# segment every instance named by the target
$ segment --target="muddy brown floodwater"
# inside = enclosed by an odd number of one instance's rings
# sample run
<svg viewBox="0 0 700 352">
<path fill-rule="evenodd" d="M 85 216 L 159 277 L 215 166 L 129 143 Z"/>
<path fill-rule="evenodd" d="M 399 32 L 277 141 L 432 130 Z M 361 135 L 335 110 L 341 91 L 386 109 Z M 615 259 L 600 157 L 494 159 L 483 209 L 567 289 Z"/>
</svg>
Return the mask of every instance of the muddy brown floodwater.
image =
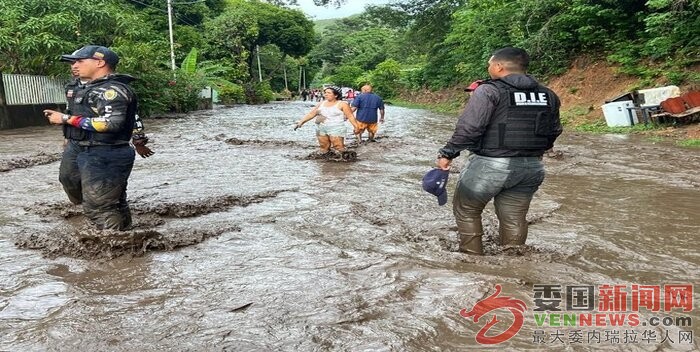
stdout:
<svg viewBox="0 0 700 352">
<path fill-rule="evenodd" d="M 453 129 L 455 118 L 422 110 L 389 107 L 379 143 L 359 145 L 354 163 L 309 158 L 315 147 L 314 128 L 308 125 L 293 133 L 291 125 L 311 108 L 308 103 L 294 102 L 201 111 L 178 119 L 146 120 L 155 156 L 137 160 L 127 190 L 134 213 L 135 229 L 124 233 L 96 232 L 83 225 L 81 208 L 70 206 L 57 180 L 61 145 L 60 129 L 48 126 L 0 132 L 0 351 L 392 351 L 533 350 L 697 351 L 698 296 L 663 295 L 676 284 L 700 286 L 700 184 L 698 151 L 626 136 L 564 134 L 557 145 L 558 154 L 545 159 L 548 176 L 530 207 L 530 234 L 526 247 L 503 249 L 494 240 L 496 220 L 489 205 L 484 221 L 487 234 L 487 257 L 473 257 L 456 252 L 457 236 L 450 206 L 439 207 L 435 198 L 422 191 L 420 181 Z M 554 317 L 543 324 L 537 310 L 544 301 L 566 312 L 567 289 L 591 289 L 589 310 L 575 312 L 639 314 L 639 326 L 558 326 Z M 459 315 L 494 292 L 498 283 L 502 296 L 524 301 L 525 313 L 502 308 L 488 312 L 477 322 Z M 493 347 L 479 345 L 474 338 L 495 313 L 499 321 L 486 335 L 498 335 L 523 316 L 522 328 L 511 339 Z M 661 302 L 659 312 L 632 306 L 636 283 L 660 288 Z M 680 324 L 689 316 L 693 326 L 650 326 L 653 317 Z M 605 285 L 618 286 L 618 294 L 606 302 Z M 460 168 L 454 167 L 449 190 L 452 195 Z M 547 292 L 534 285 L 557 285 Z M 610 313 L 606 303 L 615 303 Z"/>
</svg>

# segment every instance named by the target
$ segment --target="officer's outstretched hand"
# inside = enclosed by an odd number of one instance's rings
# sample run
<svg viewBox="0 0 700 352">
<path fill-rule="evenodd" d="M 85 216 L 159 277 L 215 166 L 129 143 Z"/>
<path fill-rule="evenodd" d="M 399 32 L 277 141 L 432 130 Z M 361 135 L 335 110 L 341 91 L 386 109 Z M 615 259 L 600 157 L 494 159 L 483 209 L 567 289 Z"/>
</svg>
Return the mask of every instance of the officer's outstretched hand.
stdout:
<svg viewBox="0 0 700 352">
<path fill-rule="evenodd" d="M 155 154 L 150 148 L 144 145 L 139 144 L 135 144 L 134 146 L 136 151 L 142 158 L 146 158 L 151 156 Z"/>
<path fill-rule="evenodd" d="M 154 152 L 150 149 L 150 148 L 146 146 L 149 140 L 145 135 L 139 135 L 138 138 L 132 138 L 132 143 L 136 151 L 142 158 L 146 158 L 151 156 L 156 153 Z"/>
<path fill-rule="evenodd" d="M 43 113 L 50 123 L 56 125 L 65 123 L 64 122 L 62 118 L 64 114 L 60 112 L 52 110 L 46 109 L 47 110 L 43 110 Z"/>
</svg>

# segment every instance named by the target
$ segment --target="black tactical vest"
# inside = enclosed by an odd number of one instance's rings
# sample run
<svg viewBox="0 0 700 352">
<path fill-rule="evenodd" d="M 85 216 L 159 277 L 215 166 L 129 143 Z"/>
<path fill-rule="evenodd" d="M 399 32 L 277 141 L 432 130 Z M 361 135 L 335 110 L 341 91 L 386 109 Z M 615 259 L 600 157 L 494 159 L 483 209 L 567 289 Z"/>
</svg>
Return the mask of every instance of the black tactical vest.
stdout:
<svg viewBox="0 0 700 352">
<path fill-rule="evenodd" d="M 493 80 L 485 84 L 494 84 L 498 89 L 500 95 L 499 104 L 490 123 L 487 128 L 481 143 L 481 154 L 489 156 L 488 150 L 507 152 L 516 156 L 524 156 L 541 155 L 549 146 L 550 138 L 556 135 L 556 126 L 555 101 L 556 97 L 552 91 L 541 85 L 531 89 L 523 89 L 517 88 L 501 80 Z"/>
<path fill-rule="evenodd" d="M 85 85 L 80 84 L 80 80 L 76 79 L 65 86 L 66 98 L 67 102 L 66 113 L 70 115 L 75 115 L 75 99 L 77 95 L 85 94 L 81 90 L 85 91 Z M 69 124 L 63 124 L 62 126 L 64 138 L 78 141 L 89 140 L 89 131 L 84 130 L 73 126 Z"/>
<path fill-rule="evenodd" d="M 130 141 L 134 126 L 137 107 L 137 101 L 136 96 L 131 88 L 127 85 L 109 77 L 102 81 L 88 85 L 85 89 L 80 89 L 75 97 L 74 108 L 73 115 L 88 117 L 97 117 L 98 115 L 92 108 L 97 106 L 96 101 L 102 99 L 101 94 L 97 88 L 112 85 L 117 86 L 127 92 L 131 99 L 128 105 L 126 113 L 126 120 L 121 130 L 116 132 L 93 132 L 81 130 L 87 132 L 87 138 L 82 140 L 92 141 L 104 144 L 116 144 Z"/>
</svg>

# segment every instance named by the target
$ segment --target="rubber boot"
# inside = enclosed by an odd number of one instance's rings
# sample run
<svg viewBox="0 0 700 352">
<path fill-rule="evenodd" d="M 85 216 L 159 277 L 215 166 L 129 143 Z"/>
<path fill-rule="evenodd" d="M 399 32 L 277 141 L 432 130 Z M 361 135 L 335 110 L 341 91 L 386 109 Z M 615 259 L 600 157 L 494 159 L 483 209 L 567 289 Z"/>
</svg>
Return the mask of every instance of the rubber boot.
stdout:
<svg viewBox="0 0 700 352">
<path fill-rule="evenodd" d="M 460 233 L 460 238 L 459 251 L 463 253 L 474 255 L 483 255 L 482 240 L 482 233 Z"/>
</svg>

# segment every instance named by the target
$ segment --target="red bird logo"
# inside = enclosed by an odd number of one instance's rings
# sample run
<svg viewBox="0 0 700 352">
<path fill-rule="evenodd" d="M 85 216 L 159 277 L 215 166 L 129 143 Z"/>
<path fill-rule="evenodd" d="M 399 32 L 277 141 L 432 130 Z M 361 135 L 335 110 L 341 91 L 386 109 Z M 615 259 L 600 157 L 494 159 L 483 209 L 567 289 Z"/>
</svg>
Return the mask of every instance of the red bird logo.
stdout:
<svg viewBox="0 0 700 352">
<path fill-rule="evenodd" d="M 508 309 L 515 319 L 508 329 L 498 335 L 487 336 L 487 332 L 499 321 L 495 313 L 493 317 L 485 326 L 480 329 L 475 338 L 478 343 L 483 344 L 498 344 L 508 340 L 518 333 L 524 322 L 524 313 L 527 308 L 523 301 L 509 297 L 497 297 L 501 292 L 501 285 L 495 285 L 496 292 L 488 297 L 476 303 L 473 308 L 469 311 L 462 309 L 459 314 L 468 319 L 473 316 L 473 320 L 476 324 L 481 317 L 494 310 L 499 309 Z"/>
</svg>

